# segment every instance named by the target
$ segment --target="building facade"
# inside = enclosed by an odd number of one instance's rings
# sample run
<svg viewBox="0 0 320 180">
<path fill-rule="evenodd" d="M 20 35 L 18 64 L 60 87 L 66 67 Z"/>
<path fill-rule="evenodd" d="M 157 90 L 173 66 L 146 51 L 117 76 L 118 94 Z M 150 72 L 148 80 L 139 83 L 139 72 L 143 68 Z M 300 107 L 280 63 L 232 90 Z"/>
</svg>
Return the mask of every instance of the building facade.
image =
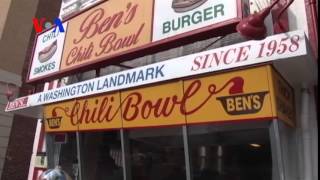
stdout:
<svg viewBox="0 0 320 180">
<path fill-rule="evenodd" d="M 316 2 L 298 1 L 294 2 L 258 0 L 246 1 L 234 0 L 229 2 L 209 0 L 181 1 L 177 0 L 167 1 L 160 0 L 136 1 L 66 1 L 46 15 L 51 17 L 59 16 L 63 21 L 64 32 L 52 32 L 52 28 L 37 35 L 32 50 L 27 53 L 30 58 L 24 80 L 29 86 L 33 86 L 33 93 L 7 103 L 6 111 L 19 113 L 28 112 L 37 124 L 31 158 L 28 179 L 36 179 L 47 169 L 52 169 L 58 166 L 72 179 L 93 180 L 105 179 L 148 180 L 182 179 L 186 180 L 231 179 L 314 180 L 318 178 L 317 78 L 317 21 Z M 36 15 L 43 16 L 41 9 L 46 2 L 40 0 Z M 266 24 L 265 34 L 262 21 Z"/>
</svg>

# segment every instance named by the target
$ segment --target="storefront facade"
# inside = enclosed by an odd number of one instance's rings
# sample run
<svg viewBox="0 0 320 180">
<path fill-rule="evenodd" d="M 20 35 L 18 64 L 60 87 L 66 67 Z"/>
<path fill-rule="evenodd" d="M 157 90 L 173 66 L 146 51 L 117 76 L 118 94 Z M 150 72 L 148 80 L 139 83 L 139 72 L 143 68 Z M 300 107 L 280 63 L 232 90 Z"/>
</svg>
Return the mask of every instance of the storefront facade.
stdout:
<svg viewBox="0 0 320 180">
<path fill-rule="evenodd" d="M 78 175 L 85 179 L 121 179 L 125 176 L 129 179 L 181 179 L 232 178 L 247 179 L 259 177 L 263 179 L 280 178 L 280 169 L 283 164 L 277 160 L 281 159 L 282 152 L 276 152 L 280 144 L 278 137 L 279 124 L 290 129 L 295 125 L 293 104 L 294 98 L 292 89 L 269 65 L 249 69 L 191 79 L 180 80 L 159 85 L 106 94 L 101 96 L 74 100 L 46 106 L 44 110 L 44 121 L 46 132 L 50 133 L 49 138 L 64 136 L 68 139 L 66 144 L 53 145 L 50 149 L 57 150 L 52 153 L 52 160 L 56 160 L 72 174 L 72 166 L 77 158 L 81 159 L 79 165 L 82 171 Z M 66 134 L 56 136 L 55 132 Z M 78 144 L 74 143 L 78 138 Z M 75 156 L 78 152 L 80 156 Z"/>
<path fill-rule="evenodd" d="M 260 9 L 248 1 L 235 0 L 231 2 L 208 0 L 202 0 L 195 4 L 184 5 L 178 4 L 186 1 L 174 1 L 151 0 L 146 2 L 134 1 L 100 1 L 88 10 L 80 13 L 72 13 L 68 11 L 63 25 L 67 33 L 53 33 L 49 30 L 37 36 L 27 82 L 31 84 L 36 84 L 58 79 L 52 83 L 45 85 L 45 91 L 33 94 L 8 103 L 7 111 L 39 108 L 39 119 L 35 152 L 31 164 L 29 179 L 36 179 L 42 171 L 59 165 L 72 179 L 89 180 L 109 179 L 114 180 L 165 180 L 250 179 L 282 180 L 301 179 L 312 180 L 317 177 L 317 143 L 317 132 L 316 107 L 314 87 L 317 86 L 317 69 L 305 28 L 300 29 L 299 18 L 296 23 L 290 18 L 292 10 L 300 4 L 294 3 L 285 14 L 287 25 L 287 33 L 276 33 L 277 24 L 269 26 L 274 23 L 279 23 L 277 18 L 267 17 L 267 37 L 260 40 L 248 41 L 235 31 L 236 25 L 243 21 L 250 13 Z M 52 88 L 57 81 L 60 86 Z M 281 12 L 278 8 L 273 13 Z"/>
</svg>

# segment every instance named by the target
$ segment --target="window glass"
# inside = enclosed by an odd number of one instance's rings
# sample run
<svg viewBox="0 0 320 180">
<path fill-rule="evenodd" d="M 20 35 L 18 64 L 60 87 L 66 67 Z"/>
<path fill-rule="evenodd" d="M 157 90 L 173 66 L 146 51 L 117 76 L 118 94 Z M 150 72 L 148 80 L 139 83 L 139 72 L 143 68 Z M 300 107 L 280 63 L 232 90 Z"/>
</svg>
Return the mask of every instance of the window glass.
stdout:
<svg viewBox="0 0 320 180">
<path fill-rule="evenodd" d="M 81 144 L 82 148 L 81 149 L 83 156 L 81 164 L 83 171 L 83 179 L 88 180 L 123 180 L 122 156 L 121 145 L 121 140 L 119 131 L 110 131 L 106 132 L 92 132 L 82 133 Z"/>
<path fill-rule="evenodd" d="M 78 176 L 77 155 L 76 137 L 76 133 L 63 133 L 61 134 L 47 134 L 47 142 L 48 164 L 48 168 L 51 169 L 59 165 L 70 177 L 74 179 Z"/>
<path fill-rule="evenodd" d="M 204 126 L 193 126 L 189 127 L 189 141 L 192 171 L 194 180 L 249 180 L 253 179 L 266 180 L 272 179 L 272 160 L 268 129 L 267 128 L 261 129 L 242 130 L 230 129 L 226 126 L 221 126 L 208 125 Z M 230 126 L 237 127 L 237 123 Z"/>
<path fill-rule="evenodd" d="M 181 127 L 177 128 L 156 128 L 136 130 L 130 130 L 128 136 L 129 140 L 130 164 L 127 166 L 131 168 L 131 180 L 186 180 L 185 160 L 183 144 L 182 129 Z"/>
</svg>

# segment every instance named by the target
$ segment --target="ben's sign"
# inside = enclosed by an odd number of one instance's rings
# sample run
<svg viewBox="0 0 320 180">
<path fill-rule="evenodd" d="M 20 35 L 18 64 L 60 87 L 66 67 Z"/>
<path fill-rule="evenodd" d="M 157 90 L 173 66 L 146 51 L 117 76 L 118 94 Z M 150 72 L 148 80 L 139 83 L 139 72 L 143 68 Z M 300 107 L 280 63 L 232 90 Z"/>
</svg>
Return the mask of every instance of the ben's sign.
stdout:
<svg viewBox="0 0 320 180">
<path fill-rule="evenodd" d="M 141 56 L 145 55 L 145 50 L 157 52 L 159 46 L 172 45 L 176 44 L 178 39 L 185 38 L 195 35 L 223 28 L 228 28 L 233 27 L 242 17 L 241 0 L 198 0 L 192 1 L 178 0 L 126 0 L 118 1 L 114 0 L 112 1 L 107 1 L 63 23 L 59 27 L 65 29 L 66 33 L 55 34 L 50 30 L 38 35 L 36 40 L 35 49 L 29 75 L 28 82 L 32 82 L 42 80 L 48 76 L 55 77 L 65 74 L 71 73 L 80 68 L 89 69 L 96 65 L 117 60 L 118 57 L 127 56 L 131 58 L 128 54 L 135 52 L 136 56 Z"/>
<path fill-rule="evenodd" d="M 47 132 L 78 131 L 93 130 L 160 126 L 212 122 L 227 121 L 256 120 L 269 118 L 271 119 L 279 117 L 279 111 L 277 101 L 275 101 L 277 90 L 275 90 L 276 84 L 276 79 L 272 79 L 274 72 L 270 66 L 261 67 L 205 77 L 168 83 L 151 87 L 144 87 L 136 89 L 115 92 L 96 97 L 75 100 L 62 103 L 45 106 L 45 126 Z M 294 119 L 294 115 L 286 122 L 293 125 Z M 288 106 L 293 107 L 293 103 L 290 100 L 286 101 Z"/>
<path fill-rule="evenodd" d="M 264 103 L 265 97 L 269 92 L 265 91 L 266 92 L 261 92 L 245 94 L 235 95 L 222 97 L 216 98 L 220 101 L 223 106 L 225 111 L 230 115 L 250 114 L 253 114 L 259 112 L 262 108 Z"/>
</svg>

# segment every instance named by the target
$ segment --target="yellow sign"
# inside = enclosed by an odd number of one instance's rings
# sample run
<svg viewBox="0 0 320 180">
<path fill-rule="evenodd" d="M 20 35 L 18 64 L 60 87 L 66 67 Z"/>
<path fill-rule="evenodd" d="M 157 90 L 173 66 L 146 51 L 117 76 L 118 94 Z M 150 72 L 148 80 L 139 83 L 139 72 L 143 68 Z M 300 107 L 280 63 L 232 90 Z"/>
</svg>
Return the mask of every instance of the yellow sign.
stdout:
<svg viewBox="0 0 320 180">
<path fill-rule="evenodd" d="M 189 99 L 186 105 L 187 109 L 191 109 L 195 112 L 190 111 L 187 117 L 187 123 L 195 123 L 212 122 L 242 120 L 256 120 L 260 119 L 271 118 L 275 116 L 274 112 L 272 110 L 272 102 L 270 98 L 272 95 L 268 81 L 267 66 L 246 70 L 237 71 L 229 73 L 207 77 L 196 80 L 190 80 L 186 81 L 184 86 L 187 87 L 191 84 L 197 81 L 198 89 L 196 95 Z M 203 104 L 206 100 L 207 102 Z"/>
<path fill-rule="evenodd" d="M 181 80 L 177 82 L 169 83 L 153 87 L 140 88 L 136 90 L 125 91 L 121 93 L 122 104 L 123 104 L 122 110 L 123 126 L 124 128 L 139 127 L 160 126 L 169 125 L 186 124 L 185 117 L 180 111 L 181 107 L 179 102 L 182 101 L 183 95 L 183 84 Z"/>
<path fill-rule="evenodd" d="M 293 94 L 288 84 L 275 73 L 270 66 L 262 66 L 260 67 L 197 78 L 172 82 L 155 86 L 142 87 L 137 89 L 125 90 L 101 96 L 50 105 L 45 107 L 45 126 L 47 132 L 76 131 L 129 128 L 163 126 L 211 122 L 271 119 L 278 117 L 286 122 L 291 122 L 294 117 L 293 108 Z"/>
<path fill-rule="evenodd" d="M 273 88 L 274 93 L 273 100 L 275 103 L 276 107 L 275 107 L 277 114 L 278 119 L 282 120 L 286 123 L 291 126 L 295 126 L 295 119 L 294 92 L 291 86 L 281 77 L 279 73 L 274 70 L 270 68 L 271 73 L 269 74 L 272 74 Z"/>
<path fill-rule="evenodd" d="M 120 4 L 118 0 L 113 1 L 108 1 L 68 21 L 68 28 L 66 37 L 61 65 L 61 70 L 68 69 L 82 64 L 91 63 L 94 61 L 102 60 L 115 54 L 124 52 L 130 49 L 136 48 L 151 42 L 153 1 L 149 0 L 145 1 L 137 0 L 122 0 Z"/>
<path fill-rule="evenodd" d="M 44 110 L 46 132 L 58 132 L 82 130 L 92 130 L 121 128 L 122 124 L 120 110 L 120 93 L 109 94 L 92 98 L 76 100 L 64 103 L 46 106 Z"/>
</svg>

